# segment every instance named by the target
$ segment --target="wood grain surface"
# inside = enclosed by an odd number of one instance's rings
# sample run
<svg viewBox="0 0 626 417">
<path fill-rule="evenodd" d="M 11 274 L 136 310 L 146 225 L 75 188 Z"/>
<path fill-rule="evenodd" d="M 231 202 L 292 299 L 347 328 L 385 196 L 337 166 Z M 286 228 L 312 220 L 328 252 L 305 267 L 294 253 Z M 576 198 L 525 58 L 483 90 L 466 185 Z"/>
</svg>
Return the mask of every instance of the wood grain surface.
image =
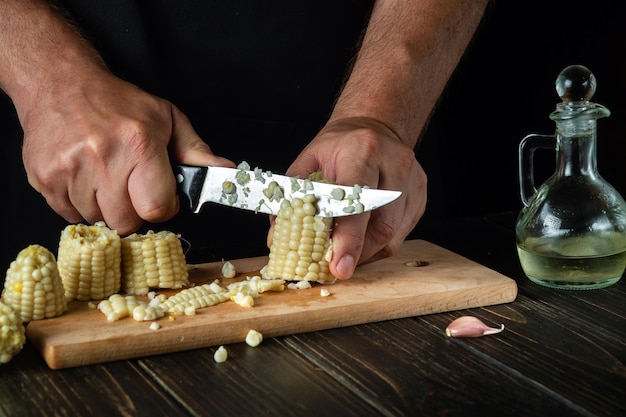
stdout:
<svg viewBox="0 0 626 417">
<path fill-rule="evenodd" d="M 445 249 L 423 240 L 406 241 L 394 257 L 358 267 L 352 279 L 324 286 L 315 283 L 311 289 L 289 290 L 261 294 L 253 308 L 245 308 L 230 302 L 198 310 L 195 316 L 174 316 L 173 320 L 167 316 L 157 321 L 162 327 L 157 330 L 150 330 L 150 322 L 136 322 L 131 317 L 109 323 L 101 312 L 89 307 L 87 302 L 74 301 L 70 303 L 68 312 L 57 318 L 35 321 L 27 325 L 27 336 L 41 353 L 50 368 L 55 369 L 141 357 L 244 341 L 248 330 L 254 329 L 269 337 L 301 333 L 393 319 L 512 302 L 517 296 L 517 286 L 515 281 L 495 271 Z M 221 262 L 188 266 L 192 283 L 205 283 L 221 277 Z M 239 275 L 232 280 L 223 280 L 224 285 L 256 274 L 267 262 L 267 256 L 232 261 Z M 331 292 L 330 297 L 321 297 L 320 290 L 323 286 Z"/>
</svg>

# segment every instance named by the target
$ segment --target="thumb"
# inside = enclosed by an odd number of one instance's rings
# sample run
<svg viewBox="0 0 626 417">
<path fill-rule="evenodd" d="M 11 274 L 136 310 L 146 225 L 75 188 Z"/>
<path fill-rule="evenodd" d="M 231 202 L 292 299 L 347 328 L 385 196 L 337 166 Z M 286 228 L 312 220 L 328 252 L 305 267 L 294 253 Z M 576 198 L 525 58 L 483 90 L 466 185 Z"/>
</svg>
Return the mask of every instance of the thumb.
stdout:
<svg viewBox="0 0 626 417">
<path fill-rule="evenodd" d="M 175 162 L 195 166 L 217 166 L 234 167 L 237 165 L 228 159 L 215 155 L 210 148 L 199 136 L 194 129 L 186 115 L 179 110 L 176 106 L 172 105 L 172 137 L 170 143 L 170 151 Z"/>
</svg>

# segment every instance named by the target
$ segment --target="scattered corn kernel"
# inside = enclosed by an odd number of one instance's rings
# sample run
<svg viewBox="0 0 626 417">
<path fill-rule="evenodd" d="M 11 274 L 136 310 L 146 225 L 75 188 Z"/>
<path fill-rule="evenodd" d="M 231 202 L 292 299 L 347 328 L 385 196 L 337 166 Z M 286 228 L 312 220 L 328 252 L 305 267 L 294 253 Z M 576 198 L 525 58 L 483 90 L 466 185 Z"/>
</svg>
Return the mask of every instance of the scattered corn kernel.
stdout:
<svg viewBox="0 0 626 417">
<path fill-rule="evenodd" d="M 254 300 L 253 296 L 249 294 L 245 294 L 241 292 L 237 292 L 233 297 L 232 295 L 231 300 L 243 307 L 253 308 L 254 304 Z"/>
<path fill-rule="evenodd" d="M 53 254 L 47 249 L 39 245 L 31 245 L 20 252 L 7 271 L 2 295 L 2 299 L 17 312 L 23 322 L 48 318 L 59 316 L 67 310 L 67 303 L 64 293 L 65 293 L 57 264 Z"/>
<path fill-rule="evenodd" d="M 323 287 L 320 291 L 320 295 L 323 297 L 327 297 L 331 295 L 330 291 L 328 289 L 324 288 Z"/>
<path fill-rule="evenodd" d="M 288 284 L 288 288 L 291 289 L 307 289 L 311 288 L 311 285 L 309 281 L 299 281 L 297 282 L 293 282 Z"/>
<path fill-rule="evenodd" d="M 0 364 L 8 363 L 14 356 L 20 352 L 26 340 L 25 333 L 25 328 L 18 312 L 10 305 L 0 301 Z"/>
<path fill-rule="evenodd" d="M 208 285 L 210 286 L 209 287 L 213 292 L 218 293 L 225 291 L 225 289 L 224 288 L 220 286 L 218 280 L 217 280 Z"/>
<path fill-rule="evenodd" d="M 285 287 L 284 288 L 285 281 L 281 279 L 264 279 L 259 276 L 254 276 L 250 277 L 247 277 L 247 284 L 251 290 L 255 291 L 260 294 L 267 291 L 283 291 Z"/>
<path fill-rule="evenodd" d="M 68 301 L 76 299 L 83 301 L 96 300 L 101 300 L 119 291 L 121 277 L 120 256 L 120 238 L 116 231 L 109 229 L 104 222 L 98 222 L 91 226 L 80 224 L 67 226 L 62 232 L 59 244 L 58 255 L 58 267 Z"/>
<path fill-rule="evenodd" d="M 251 329 L 248 333 L 245 340 L 248 345 L 252 347 L 257 347 L 263 340 L 263 335 L 259 332 L 255 330 Z"/>
<path fill-rule="evenodd" d="M 227 261 L 223 264 L 222 269 L 222 274 L 224 278 L 234 278 L 236 275 L 236 270 L 234 266 L 231 262 Z"/>
<path fill-rule="evenodd" d="M 275 223 L 267 268 L 263 272 L 263 277 L 271 279 L 278 278 L 288 281 L 316 281 L 322 283 L 331 283 L 335 281 L 329 270 L 329 262 L 332 255 L 332 248 L 331 231 L 332 219 L 317 215 L 317 210 L 316 198 L 314 194 L 307 194 L 302 198 L 294 198 L 290 201 L 286 199 L 282 201 Z"/>
<path fill-rule="evenodd" d="M 228 353 L 225 347 L 224 346 L 220 346 L 216 351 L 214 354 L 214 358 L 215 362 L 220 363 L 222 363 L 226 361 L 228 357 Z"/>
<path fill-rule="evenodd" d="M 160 324 L 156 322 L 152 322 L 149 327 L 152 330 L 157 330 L 161 328 Z"/>
<path fill-rule="evenodd" d="M 148 305 L 154 306 L 158 306 L 166 300 L 168 298 L 163 294 L 158 294 L 160 295 L 156 295 L 151 299 L 149 299 Z"/>
<path fill-rule="evenodd" d="M 176 289 L 188 285 L 188 274 L 185 256 L 183 252 L 181 242 L 177 235 L 169 231 L 149 232 L 145 234 L 133 234 L 122 239 L 121 243 L 123 280 L 122 287 L 128 294 L 147 294 L 150 288 L 165 288 Z"/>
<path fill-rule="evenodd" d="M 132 316 L 135 321 L 151 321 L 163 317 L 165 313 L 161 307 L 144 303 L 139 303 L 132 311 Z"/>
</svg>

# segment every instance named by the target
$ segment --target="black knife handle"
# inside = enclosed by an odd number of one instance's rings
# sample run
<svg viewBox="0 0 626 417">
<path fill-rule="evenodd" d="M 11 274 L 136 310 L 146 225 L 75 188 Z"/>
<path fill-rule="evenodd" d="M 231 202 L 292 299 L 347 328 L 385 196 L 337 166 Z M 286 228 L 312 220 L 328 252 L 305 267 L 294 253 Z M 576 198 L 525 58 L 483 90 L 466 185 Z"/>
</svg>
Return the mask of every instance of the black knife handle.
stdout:
<svg viewBox="0 0 626 417">
<path fill-rule="evenodd" d="M 188 198 L 192 212 L 196 212 L 199 208 L 202 188 L 207 175 L 208 169 L 207 167 L 201 167 L 185 165 L 174 165 L 173 169 L 177 184 L 178 191 L 183 194 Z"/>
</svg>

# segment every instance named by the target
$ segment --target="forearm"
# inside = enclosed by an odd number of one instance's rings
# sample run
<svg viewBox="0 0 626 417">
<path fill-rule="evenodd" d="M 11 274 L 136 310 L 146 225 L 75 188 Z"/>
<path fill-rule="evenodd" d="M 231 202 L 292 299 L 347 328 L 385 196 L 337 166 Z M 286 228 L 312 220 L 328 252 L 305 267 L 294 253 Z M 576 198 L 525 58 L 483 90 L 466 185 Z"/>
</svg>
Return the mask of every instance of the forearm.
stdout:
<svg viewBox="0 0 626 417">
<path fill-rule="evenodd" d="M 84 76 L 96 71 L 106 71 L 104 63 L 96 52 L 65 19 L 58 11 L 45 2 L 37 0 L 0 0 L 0 75 L 0 88 L 9 95 L 22 117 L 42 94 L 50 93 L 52 88 L 72 84 L 78 76 Z"/>
<path fill-rule="evenodd" d="M 488 0 L 378 0 L 375 5 L 364 39 L 351 73 L 337 101 L 330 120 L 352 117 L 365 117 L 374 119 L 388 127 L 406 144 L 414 147 L 449 78 L 456 67 L 480 22 Z"/>
</svg>

